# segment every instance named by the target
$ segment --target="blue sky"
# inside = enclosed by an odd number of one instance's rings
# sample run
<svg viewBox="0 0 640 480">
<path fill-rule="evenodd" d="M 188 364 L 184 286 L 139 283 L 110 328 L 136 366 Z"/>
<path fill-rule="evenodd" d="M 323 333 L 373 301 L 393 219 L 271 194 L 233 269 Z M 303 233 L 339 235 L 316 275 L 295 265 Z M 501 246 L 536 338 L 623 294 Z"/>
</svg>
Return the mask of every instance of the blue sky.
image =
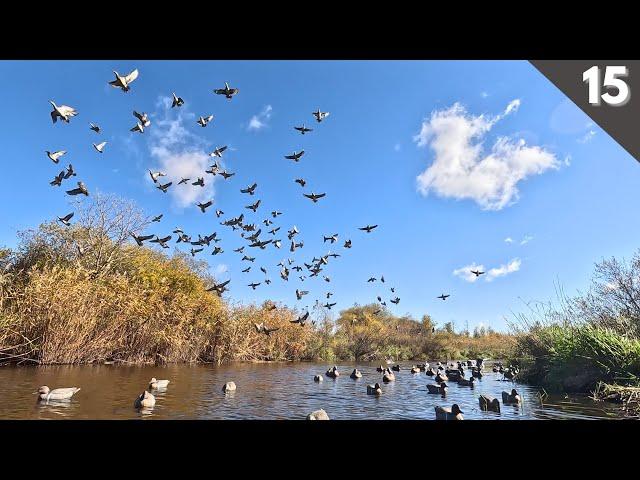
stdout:
<svg viewBox="0 0 640 480">
<path fill-rule="evenodd" d="M 295 61 L 129 61 L 9 62 L 0 62 L 4 114 L 1 119 L 4 183 L 1 193 L 0 245 L 15 246 L 17 232 L 71 211 L 65 187 L 72 188 L 75 178 L 55 189 L 47 183 L 70 162 L 91 191 L 113 192 L 136 201 L 150 215 L 164 213 L 164 219 L 147 231 L 163 235 L 179 226 L 194 236 L 218 231 L 225 254 L 212 257 L 208 248 L 201 254 L 221 280 L 231 279 L 230 299 L 245 303 L 270 299 L 301 307 L 333 291 L 334 310 L 371 302 L 381 294 L 395 314 L 430 315 L 440 324 L 453 320 L 458 328 L 482 324 L 506 330 L 505 318 L 525 309 L 525 301 L 553 299 L 556 281 L 569 293 L 587 288 L 594 262 L 609 256 L 629 257 L 637 247 L 640 226 L 634 217 L 639 198 L 640 165 L 525 61 Z M 214 216 L 215 207 L 224 210 L 226 219 L 241 213 L 258 224 L 274 209 L 284 212 L 276 221 L 284 248 L 244 249 L 258 258 L 248 275 L 239 271 L 247 265 L 233 249 L 246 243 Z M 222 164 L 237 175 L 226 181 L 205 174 L 206 187 L 193 196 L 194 187 L 174 185 L 165 196 L 152 186 L 147 169 L 193 172 L 211 163 L 207 154 L 220 145 L 229 145 Z M 301 263 L 330 250 L 342 254 L 324 269 L 331 282 L 312 277 L 300 283 L 294 270 L 288 283 L 279 279 L 278 261 L 291 257 Z M 75 107 L 80 113 L 67 124 L 51 124 L 49 100 Z M 108 85 L 114 70 L 126 73 L 137 67 L 141 74 L 126 94 Z M 131 133 L 133 110 L 149 112 L 152 124 L 143 134 Z M 286 230 L 297 224 L 305 247 L 290 255 Z M 211 92 L 227 80 L 241 92 L 230 101 Z M 166 100 L 173 90 L 187 102 L 181 109 L 167 109 Z M 246 284 L 265 280 L 258 267 L 265 266 L 272 283 L 252 291 Z M 43 151 L 64 149 L 69 153 L 55 166 Z M 467 266 L 482 265 L 487 274 L 472 283 Z M 302 148 L 308 153 L 296 164 L 282 157 Z M 193 203 L 210 198 L 216 203 L 203 215 Z M 311 191 L 328 193 L 316 205 L 301 195 Z M 310 113 L 319 108 L 331 115 L 318 125 Z M 253 198 L 238 192 L 255 181 L 259 185 Z M 215 115 L 206 129 L 196 125 L 197 116 Z M 315 130 L 302 137 L 292 126 L 303 123 Z M 242 207 L 258 199 L 263 201 L 256 215 Z M 322 244 L 322 236 L 339 233 L 337 245 Z M 312 292 L 301 303 L 295 300 L 296 287 Z M 109 142 L 101 156 L 91 146 L 99 140 Z M 367 224 L 381 225 L 370 235 L 356 229 Z M 396 306 L 390 303 L 392 285 L 402 301 Z M 88 122 L 98 123 L 104 132 L 99 135 L 89 130 Z M 367 283 L 368 277 L 382 275 L 387 283 Z M 354 241 L 351 251 L 341 247 L 347 237 Z M 442 292 L 452 294 L 445 303 L 435 298 Z M 293 181 L 300 176 L 308 181 L 304 189 Z"/>
</svg>

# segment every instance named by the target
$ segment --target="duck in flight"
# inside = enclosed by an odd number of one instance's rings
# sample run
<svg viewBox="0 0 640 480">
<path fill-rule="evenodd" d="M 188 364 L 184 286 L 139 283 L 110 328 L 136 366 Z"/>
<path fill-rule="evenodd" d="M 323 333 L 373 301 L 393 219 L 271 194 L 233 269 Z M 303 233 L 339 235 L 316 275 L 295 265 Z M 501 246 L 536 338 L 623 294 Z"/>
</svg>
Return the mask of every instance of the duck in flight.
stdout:
<svg viewBox="0 0 640 480">
<path fill-rule="evenodd" d="M 239 191 L 242 193 L 247 193 L 250 195 L 254 195 L 257 185 L 257 183 L 254 183 L 246 188 Z"/>
<path fill-rule="evenodd" d="M 224 151 L 228 148 L 227 146 L 223 146 L 221 147 L 217 147 L 211 154 L 210 152 L 210 156 L 214 157 L 222 158 L 222 155 Z"/>
<path fill-rule="evenodd" d="M 100 127 L 96 124 L 92 123 L 89 123 L 90 127 L 90 131 L 91 130 L 99 134 L 101 131 Z"/>
<path fill-rule="evenodd" d="M 444 301 L 451 295 L 447 294 L 441 294 L 441 295 L 436 298 L 438 298 L 443 300 Z"/>
<path fill-rule="evenodd" d="M 326 193 L 316 194 L 312 192 L 311 194 L 302 194 L 306 197 L 310 199 L 315 203 L 317 203 L 319 199 L 325 197 L 326 195 Z"/>
<path fill-rule="evenodd" d="M 130 234 L 135 241 L 136 241 L 137 245 L 141 247 L 142 246 L 144 241 L 152 239 L 155 235 L 138 236 L 131 232 Z"/>
<path fill-rule="evenodd" d="M 79 113 L 72 107 L 64 105 L 57 106 L 54 101 L 49 101 L 53 108 L 53 111 L 50 112 L 51 117 L 54 124 L 56 123 L 58 118 L 59 118 L 66 123 L 69 123 L 70 119 Z"/>
<path fill-rule="evenodd" d="M 115 75 L 116 79 L 108 83 L 115 88 L 120 88 L 124 92 L 128 92 L 130 89 L 130 84 L 138 78 L 139 73 L 137 69 L 135 69 L 127 75 L 123 76 L 119 75 L 117 71 L 112 71 Z"/>
<path fill-rule="evenodd" d="M 54 152 L 46 151 L 45 152 L 50 160 L 51 160 L 56 164 L 60 163 L 59 162 L 60 157 L 64 156 L 67 152 L 68 151 L 62 150 Z"/>
<path fill-rule="evenodd" d="M 322 120 L 323 120 L 331 114 L 328 112 L 322 112 L 319 108 L 317 111 L 313 112 L 312 113 L 318 123 L 322 122 Z"/>
<path fill-rule="evenodd" d="M 304 123 L 302 126 L 295 126 L 294 129 L 298 131 L 303 135 L 308 132 L 313 131 L 313 129 L 305 127 Z"/>
<path fill-rule="evenodd" d="M 205 203 L 199 202 L 197 205 L 200 209 L 202 213 L 205 213 L 206 209 L 212 205 L 214 201 L 210 200 Z"/>
<path fill-rule="evenodd" d="M 484 274 L 485 272 L 477 270 L 471 270 L 471 274 L 472 273 L 477 277 L 475 278 L 479 277 L 479 276 Z"/>
<path fill-rule="evenodd" d="M 71 190 L 66 191 L 67 194 L 73 196 L 77 195 L 82 194 L 86 196 L 90 196 L 88 190 L 83 182 L 79 181 L 77 183 L 78 187 Z"/>
<path fill-rule="evenodd" d="M 306 181 L 304 179 L 300 178 L 299 179 L 295 179 L 295 183 L 301 184 L 300 185 L 301 187 L 305 187 L 306 183 Z"/>
<path fill-rule="evenodd" d="M 196 123 L 203 127 L 203 128 L 207 126 L 209 122 L 213 120 L 213 115 L 208 115 L 210 116 L 204 117 L 200 116 Z"/>
<path fill-rule="evenodd" d="M 178 97 L 173 91 L 172 94 L 172 103 L 171 108 L 178 107 L 182 107 L 180 106 L 184 105 L 184 100 L 180 97 Z"/>
<path fill-rule="evenodd" d="M 322 242 L 325 243 L 327 242 L 325 241 L 330 241 L 332 244 L 336 242 L 338 239 L 338 234 L 334 234 L 330 236 L 323 236 L 324 241 Z"/>
<path fill-rule="evenodd" d="M 106 147 L 107 142 L 105 141 L 98 144 L 93 143 L 93 147 L 96 148 L 94 149 L 100 153 L 103 153 L 105 145 Z"/>
<path fill-rule="evenodd" d="M 252 288 L 254 290 L 261 284 L 260 282 L 256 283 L 255 282 L 247 285 Z"/>
<path fill-rule="evenodd" d="M 268 336 L 273 332 L 274 332 L 280 329 L 280 327 L 273 328 L 269 328 L 263 323 L 257 324 L 253 323 L 255 328 L 258 333 L 263 333 Z"/>
<path fill-rule="evenodd" d="M 163 238 L 161 238 L 156 235 L 156 239 L 151 240 L 152 243 L 158 243 L 161 247 L 166 249 L 171 248 L 165 243 L 171 240 L 172 236 L 170 235 L 169 235 Z"/>
<path fill-rule="evenodd" d="M 161 222 L 159 221 L 163 218 L 163 214 L 161 214 L 152 218 L 151 222 Z"/>
<path fill-rule="evenodd" d="M 74 213 L 73 212 L 68 214 L 63 217 L 57 217 L 59 221 L 65 225 L 66 226 L 70 226 L 70 220 L 74 215 Z"/>
<path fill-rule="evenodd" d="M 166 176 L 166 174 L 162 172 L 153 172 L 150 170 L 149 169 L 149 174 L 151 178 L 154 183 L 157 183 L 159 177 Z"/>
<path fill-rule="evenodd" d="M 376 225 L 368 225 L 364 227 L 359 227 L 359 230 L 364 231 L 365 231 L 368 233 L 369 233 L 373 230 L 378 227 L 377 223 Z"/>
<path fill-rule="evenodd" d="M 235 95 L 239 93 L 239 89 L 237 88 L 231 88 L 228 83 L 229 82 L 225 82 L 225 87 L 223 88 L 213 90 L 215 94 L 219 95 L 223 95 L 228 99 L 230 100 Z"/>
<path fill-rule="evenodd" d="M 308 291 L 301 291 L 297 289 L 296 289 L 295 293 L 296 293 L 297 300 L 302 300 L 302 298 L 303 296 L 308 294 L 310 292 Z"/>
<path fill-rule="evenodd" d="M 295 151 L 290 155 L 285 155 L 285 157 L 283 158 L 287 159 L 292 160 L 296 162 L 299 162 L 300 158 L 304 155 L 305 151 L 303 150 L 299 151 L 301 152 L 295 152 Z"/>
<path fill-rule="evenodd" d="M 168 189 L 172 184 L 172 182 L 169 182 L 165 184 L 160 184 L 156 187 L 164 193 L 166 193 Z"/>
<path fill-rule="evenodd" d="M 206 290 L 208 291 L 213 291 L 217 293 L 219 297 L 220 296 L 227 290 L 226 286 L 230 283 L 230 279 L 224 282 L 223 283 L 215 284 L 211 287 Z"/>
</svg>

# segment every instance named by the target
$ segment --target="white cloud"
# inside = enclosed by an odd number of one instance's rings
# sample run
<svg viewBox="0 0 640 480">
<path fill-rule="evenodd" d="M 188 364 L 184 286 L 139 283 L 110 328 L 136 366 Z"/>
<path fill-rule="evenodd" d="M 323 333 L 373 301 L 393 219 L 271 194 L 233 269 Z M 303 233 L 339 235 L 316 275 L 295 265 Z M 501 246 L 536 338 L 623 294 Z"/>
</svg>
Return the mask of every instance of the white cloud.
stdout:
<svg viewBox="0 0 640 480">
<path fill-rule="evenodd" d="M 397 142 L 394 146 L 394 151 L 399 152 L 401 149 L 401 145 L 398 143 Z"/>
<path fill-rule="evenodd" d="M 509 244 L 513 243 L 513 239 L 510 237 L 508 237 L 504 239 L 505 244 L 506 243 L 510 243 Z"/>
<path fill-rule="evenodd" d="M 588 132 L 581 137 L 577 139 L 577 142 L 583 144 L 590 142 L 595 136 L 597 131 L 593 130 L 589 130 Z"/>
<path fill-rule="evenodd" d="M 210 161 L 206 149 L 209 143 L 186 128 L 185 124 L 195 123 L 195 115 L 187 110 L 185 106 L 181 107 L 176 113 L 171 107 L 171 99 L 167 97 L 160 97 L 156 103 L 156 107 L 160 109 L 160 113 L 155 113 L 151 115 L 154 120 L 153 127 L 150 131 L 149 149 L 156 163 L 151 170 L 164 172 L 166 176 L 159 179 L 161 183 L 174 182 L 167 192 L 171 197 L 176 205 L 182 208 L 194 205 L 198 202 L 212 200 L 215 194 L 214 182 L 216 177 L 205 173 Z M 205 187 L 190 185 L 198 177 L 205 177 Z M 191 182 L 181 185 L 177 184 L 183 178 L 190 178 Z M 145 171 L 145 178 L 151 183 L 150 175 Z"/>
<path fill-rule="evenodd" d="M 468 282 L 473 283 L 477 281 L 479 277 L 472 273 L 471 274 L 471 270 L 484 271 L 484 265 L 480 264 L 476 264 L 475 262 L 473 263 L 457 269 L 453 271 L 453 275 L 463 279 Z"/>
<path fill-rule="evenodd" d="M 508 137 L 498 137 L 489 152 L 485 151 L 483 141 L 495 124 L 509 115 L 517 112 L 521 103 L 518 98 L 509 103 L 503 112 L 496 116 L 475 115 L 467 113 L 465 107 L 458 103 L 447 109 L 432 112 L 431 116 L 423 121 L 420 133 L 413 138 L 419 147 L 429 146 L 434 153 L 434 159 L 431 165 L 417 177 L 418 190 L 425 196 L 434 191 L 438 196 L 459 199 L 472 199 L 486 210 L 499 210 L 515 202 L 519 197 L 518 183 L 530 176 L 541 174 L 547 170 L 559 168 L 559 163 L 554 154 L 539 146 L 528 146 L 523 139 L 515 140 Z"/>
<path fill-rule="evenodd" d="M 482 91 L 484 92 L 480 92 L 482 93 L 480 94 L 482 98 L 487 98 L 489 97 L 489 93 L 485 91 Z"/>
<path fill-rule="evenodd" d="M 250 131 L 257 131 L 267 126 L 267 121 L 271 118 L 272 110 L 272 106 L 267 104 L 259 114 L 253 115 L 248 124 L 246 128 Z"/>
<path fill-rule="evenodd" d="M 499 267 L 490 269 L 487 273 L 486 277 L 486 281 L 490 282 L 496 278 L 505 276 L 512 273 L 519 271 L 521 265 L 521 261 L 519 258 L 515 258 L 505 265 L 504 264 Z"/>
<path fill-rule="evenodd" d="M 527 235 L 521 240 L 520 245 L 525 245 L 531 241 L 535 237 L 528 235 Z"/>
</svg>

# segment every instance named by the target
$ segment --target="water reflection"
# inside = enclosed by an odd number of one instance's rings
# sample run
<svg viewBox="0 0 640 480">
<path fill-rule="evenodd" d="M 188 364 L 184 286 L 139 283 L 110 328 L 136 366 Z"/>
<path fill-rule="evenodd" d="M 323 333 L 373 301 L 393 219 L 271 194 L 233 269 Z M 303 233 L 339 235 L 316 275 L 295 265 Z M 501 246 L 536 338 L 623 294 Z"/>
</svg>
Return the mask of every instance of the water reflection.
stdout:
<svg viewBox="0 0 640 480">
<path fill-rule="evenodd" d="M 411 363 L 402 363 L 395 382 L 382 383 L 382 374 L 376 371 L 377 364 L 358 364 L 363 378 L 353 379 L 348 376 L 357 364 L 344 362 L 337 365 L 341 375 L 335 379 L 323 375 L 330 365 L 309 363 L 247 364 L 242 363 L 222 366 L 200 365 L 136 366 L 102 365 L 33 367 L 0 367 L 0 419 L 50 419 L 57 418 L 104 419 L 303 419 L 312 411 L 324 409 L 331 419 L 435 419 L 435 405 L 448 407 L 457 402 L 466 419 L 491 420 L 616 418 L 620 413 L 614 405 L 595 403 L 585 397 L 540 397 L 537 389 L 503 380 L 502 375 L 489 372 L 475 382 L 473 388 L 450 382 L 444 398 L 439 394 L 428 395 L 426 384 L 434 384 L 433 378 L 410 372 Z M 523 398 L 522 406 L 501 405 L 501 414 L 480 410 L 478 399 L 480 394 L 501 399 L 502 390 L 510 392 L 515 387 Z M 77 386 L 83 389 L 67 401 L 38 403 L 32 392 L 40 385 L 48 385 L 52 388 Z M 171 383 L 164 389 L 151 391 L 156 399 L 155 407 L 136 410 L 133 405 L 136 398 L 148 385 L 151 377 L 170 379 Z M 380 383 L 382 390 L 381 396 L 367 395 L 367 386 Z M 229 381 L 235 381 L 237 391 L 222 392 L 222 386 Z M 324 382 L 314 382 L 314 374 L 322 374 Z"/>
</svg>

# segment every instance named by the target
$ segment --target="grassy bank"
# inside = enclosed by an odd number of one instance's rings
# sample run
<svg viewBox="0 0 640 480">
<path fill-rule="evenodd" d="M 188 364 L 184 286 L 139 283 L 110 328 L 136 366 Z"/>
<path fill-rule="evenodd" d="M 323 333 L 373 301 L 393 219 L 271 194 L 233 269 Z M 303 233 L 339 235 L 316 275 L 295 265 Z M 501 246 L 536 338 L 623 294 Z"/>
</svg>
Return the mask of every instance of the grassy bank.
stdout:
<svg viewBox="0 0 640 480">
<path fill-rule="evenodd" d="M 170 255 L 147 247 L 139 247 L 131 240 L 130 232 L 142 233 L 150 222 L 136 206 L 117 197 L 98 195 L 77 204 L 73 225 L 68 227 L 52 222 L 21 234 L 18 249 L 0 251 L 0 363 L 75 364 L 109 361 L 138 363 L 254 361 L 287 360 L 353 360 L 451 358 L 503 355 L 513 337 L 488 331 L 455 333 L 450 324 L 437 329 L 427 315 L 420 322 L 408 317 L 397 317 L 376 305 L 358 306 L 342 311 L 335 322 L 323 308 L 313 309 L 313 320 L 302 327 L 290 322 L 302 313 L 282 306 L 272 310 L 268 302 L 263 305 L 233 305 L 206 289 L 214 283 L 207 264 L 178 251 Z M 262 322 L 279 330 L 268 336 L 257 332 L 253 325 Z"/>
</svg>

